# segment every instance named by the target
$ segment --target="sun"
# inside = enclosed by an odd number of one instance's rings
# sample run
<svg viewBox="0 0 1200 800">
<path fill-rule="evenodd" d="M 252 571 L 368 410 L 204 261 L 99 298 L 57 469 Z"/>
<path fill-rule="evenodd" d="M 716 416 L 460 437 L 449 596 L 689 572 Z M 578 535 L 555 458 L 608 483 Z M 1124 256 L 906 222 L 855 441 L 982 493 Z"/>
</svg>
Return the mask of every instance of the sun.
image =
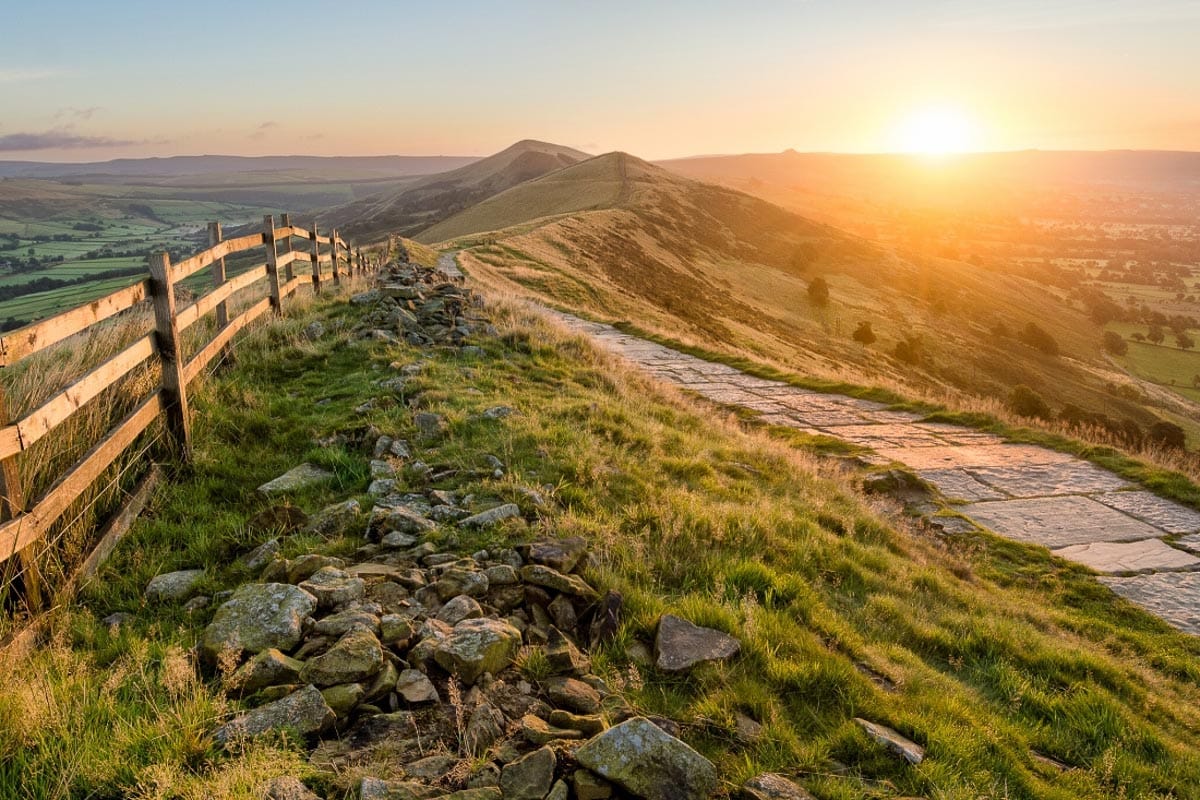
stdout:
<svg viewBox="0 0 1200 800">
<path fill-rule="evenodd" d="M 970 149 L 974 141 L 974 127 L 968 117 L 960 110 L 949 107 L 931 107 L 914 111 L 897 125 L 894 140 L 895 148 L 901 152 L 933 156 L 939 156 L 964 152 Z"/>
</svg>

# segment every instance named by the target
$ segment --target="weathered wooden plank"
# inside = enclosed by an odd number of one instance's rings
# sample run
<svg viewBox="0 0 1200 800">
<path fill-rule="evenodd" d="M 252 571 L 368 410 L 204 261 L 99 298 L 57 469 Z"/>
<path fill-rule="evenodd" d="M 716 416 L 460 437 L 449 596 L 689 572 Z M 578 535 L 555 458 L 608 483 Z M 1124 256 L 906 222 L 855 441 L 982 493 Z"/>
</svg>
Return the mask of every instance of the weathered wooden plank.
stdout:
<svg viewBox="0 0 1200 800">
<path fill-rule="evenodd" d="M 263 245 L 263 234 L 251 234 L 233 239 L 226 240 L 174 265 L 172 272 L 172 282 L 179 282 L 209 266 L 219 259 Z"/>
<path fill-rule="evenodd" d="M 0 459 L 5 459 L 27 449 L 72 415 L 85 404 L 155 354 L 155 334 L 146 335 L 51 398 L 40 407 L 17 422 L 3 427 L 0 431 Z"/>
<path fill-rule="evenodd" d="M 148 279 L 52 317 L 16 330 L 0 337 L 0 366 L 6 366 L 84 330 L 94 324 L 133 307 L 147 298 L 151 292 Z"/>
<path fill-rule="evenodd" d="M 283 289 L 285 296 L 291 296 L 301 287 L 307 284 L 311 286 L 311 281 L 309 276 L 304 275 L 296 276 L 296 277 L 286 285 Z"/>
<path fill-rule="evenodd" d="M 206 368 L 221 350 L 235 335 L 260 316 L 272 308 L 269 298 L 264 298 L 251 306 L 219 332 L 214 339 L 204 346 L 187 364 L 184 370 L 184 381 L 189 383 Z"/>
<path fill-rule="evenodd" d="M 279 239 L 294 237 L 298 237 L 306 240 L 310 238 L 311 232 L 305 228 L 288 224 L 285 224 L 281 227 L 276 229 L 276 238 Z M 290 219 L 288 214 L 281 215 L 285 221 Z"/>
<path fill-rule="evenodd" d="M 92 578 L 107 559 L 120 541 L 128 532 L 137 518 L 146 506 L 152 493 L 162 479 L 163 469 L 159 464 L 152 464 L 147 473 L 139 482 L 124 505 L 104 526 L 98 543 L 73 575 L 67 589 L 77 581 L 87 582 Z M 66 591 L 57 593 L 60 599 Z"/>
<path fill-rule="evenodd" d="M 185 330 L 205 315 L 215 307 L 219 309 L 230 297 L 238 292 L 251 286 L 266 277 L 266 264 L 260 264 L 234 278 L 227 281 L 218 289 L 200 298 L 194 303 L 179 311 L 177 317 L 179 330 Z M 218 321 L 218 327 L 225 326 Z M 228 324 L 227 318 L 224 324 Z"/>
<path fill-rule="evenodd" d="M 336 228 L 331 233 L 330 259 L 331 259 L 333 281 L 335 286 L 340 285 L 339 262 L 337 241 L 338 237 Z"/>
<path fill-rule="evenodd" d="M 56 483 L 32 509 L 11 520 L 0 524 L 0 561 L 4 561 L 43 537 L 54 522 L 97 478 L 157 417 L 165 409 L 162 391 L 156 391 L 119 424 L 107 437 L 95 446 L 65 475 Z"/>
<path fill-rule="evenodd" d="M 152 282 L 152 299 L 156 321 L 155 333 L 158 351 L 162 365 L 162 394 L 166 411 L 168 432 L 183 462 L 190 460 L 190 413 L 185 381 L 183 377 L 183 361 L 177 321 L 175 296 L 169 257 L 166 252 L 151 255 L 149 260 Z"/>
</svg>

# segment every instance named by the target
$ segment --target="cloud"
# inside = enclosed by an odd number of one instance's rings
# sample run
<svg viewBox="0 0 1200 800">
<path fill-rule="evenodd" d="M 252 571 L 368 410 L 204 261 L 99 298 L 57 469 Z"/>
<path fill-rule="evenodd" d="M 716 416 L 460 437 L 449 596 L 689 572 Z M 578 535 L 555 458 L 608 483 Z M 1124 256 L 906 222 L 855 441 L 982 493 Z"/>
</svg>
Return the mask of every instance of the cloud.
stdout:
<svg viewBox="0 0 1200 800">
<path fill-rule="evenodd" d="M 62 74 L 62 70 L 52 69 L 30 69 L 8 68 L 0 68 L 0 84 L 7 83 L 15 83 L 39 80 L 57 76 Z"/>
<path fill-rule="evenodd" d="M 26 132 L 6 134 L 0 134 L 0 152 L 12 152 L 60 149 L 80 149 L 104 147 L 122 147 L 145 144 L 141 141 L 126 140 L 100 136 L 93 136 L 77 134 L 67 130 L 51 130 L 42 132 Z"/>
<path fill-rule="evenodd" d="M 53 117 L 56 120 L 65 118 L 74 121 L 89 121 L 94 115 L 103 110 L 101 106 L 94 106 L 85 108 L 66 107 L 58 110 Z"/>
<path fill-rule="evenodd" d="M 275 121 L 267 121 L 262 123 L 256 128 L 254 132 L 249 135 L 250 139 L 259 140 L 265 137 L 266 133 L 271 129 L 279 127 L 279 123 Z"/>
</svg>

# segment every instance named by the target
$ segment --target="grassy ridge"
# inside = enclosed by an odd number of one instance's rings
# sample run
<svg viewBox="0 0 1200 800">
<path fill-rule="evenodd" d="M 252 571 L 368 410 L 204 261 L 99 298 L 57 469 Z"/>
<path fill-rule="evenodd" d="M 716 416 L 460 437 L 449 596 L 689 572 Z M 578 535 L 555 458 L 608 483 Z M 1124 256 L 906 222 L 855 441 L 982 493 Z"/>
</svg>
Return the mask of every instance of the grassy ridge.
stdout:
<svg viewBox="0 0 1200 800">
<path fill-rule="evenodd" d="M 670 390 L 661 390 L 574 337 L 508 308 L 496 309 L 500 338 L 484 341 L 485 355 L 475 360 L 352 339 L 347 331 L 355 310 L 323 300 L 313 310 L 331 333 L 314 343 L 300 335 L 309 318 L 298 316 L 264 327 L 239 346 L 239 365 L 197 392 L 196 465 L 165 489 L 82 602 L 58 612 L 49 645 L 0 671 L 0 787 L 23 786 L 30 797 L 254 797 L 256 781 L 280 773 L 307 774 L 295 745 L 279 741 L 233 757 L 213 751 L 206 734 L 231 705 L 218 686 L 198 679 L 188 653 L 212 609 L 189 618 L 178 606 L 145 606 L 140 595 L 148 578 L 167 569 L 205 566 L 211 591 L 247 579 L 229 563 L 270 533 L 249 531 L 247 521 L 265 505 L 252 488 L 304 459 L 332 468 L 338 483 L 295 498 L 308 511 L 365 489 L 366 456 L 316 440 L 370 423 L 399 436 L 412 434 L 410 410 L 401 402 L 380 403 L 364 417 L 353 413 L 393 364 L 429 360 L 401 398 L 448 417 L 446 443 L 422 458 L 473 469 L 490 452 L 509 465 L 505 479 L 467 482 L 455 488 L 484 497 L 525 502 L 520 487 L 550 485 L 555 510 L 532 532 L 514 529 L 478 536 L 456 535 L 463 551 L 540 534 L 588 536 L 600 555 L 592 581 L 625 592 L 627 615 L 618 640 L 596 656 L 597 669 L 636 706 L 680 720 L 687 738 L 718 763 L 727 790 L 753 772 L 771 768 L 794 776 L 820 798 L 907 795 L 947 797 L 1188 797 L 1199 783 L 1200 644 L 1114 597 L 1083 570 L 1054 560 L 1043 550 L 982 535 L 945 541 L 912 527 L 886 509 L 871 506 L 807 454 L 743 428 Z M 744 652 L 733 664 L 705 668 L 682 680 L 636 664 L 626 647 L 650 638 L 657 615 L 669 610 L 740 637 Z M 890 724 L 929 748 L 927 762 L 913 769 L 872 747 L 850 719 L 857 714 Z M 351 551 L 357 540 L 291 539 L 287 553 Z M 764 723 L 764 738 L 746 746 L 733 735 L 736 712 Z M 135 613 L 133 622 L 114 634 L 98 621 L 116 610 Z M 481 419 L 479 411 L 503 402 L 519 412 L 501 421 Z M 309 776 L 335 797 L 352 776 Z M 1033 759 L 1031 748 L 1071 765 L 1063 775 Z"/>
</svg>

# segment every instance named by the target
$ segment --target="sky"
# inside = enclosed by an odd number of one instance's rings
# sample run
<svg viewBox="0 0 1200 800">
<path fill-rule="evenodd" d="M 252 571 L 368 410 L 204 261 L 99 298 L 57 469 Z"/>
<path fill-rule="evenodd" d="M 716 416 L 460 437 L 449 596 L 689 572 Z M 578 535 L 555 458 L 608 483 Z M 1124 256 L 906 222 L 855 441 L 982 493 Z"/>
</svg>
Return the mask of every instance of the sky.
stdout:
<svg viewBox="0 0 1200 800">
<path fill-rule="evenodd" d="M 484 0 L 228 2 L 0 0 L 6 46 L 0 50 L 0 159 L 75 161 L 181 154 L 486 155 L 525 137 L 555 142 L 595 153 L 621 149 L 652 160 L 701 154 L 782 151 L 886 152 L 912 147 L 914 138 L 958 149 L 1200 149 L 1200 0 L 883 0 L 766 0 L 661 2 Z"/>
</svg>

